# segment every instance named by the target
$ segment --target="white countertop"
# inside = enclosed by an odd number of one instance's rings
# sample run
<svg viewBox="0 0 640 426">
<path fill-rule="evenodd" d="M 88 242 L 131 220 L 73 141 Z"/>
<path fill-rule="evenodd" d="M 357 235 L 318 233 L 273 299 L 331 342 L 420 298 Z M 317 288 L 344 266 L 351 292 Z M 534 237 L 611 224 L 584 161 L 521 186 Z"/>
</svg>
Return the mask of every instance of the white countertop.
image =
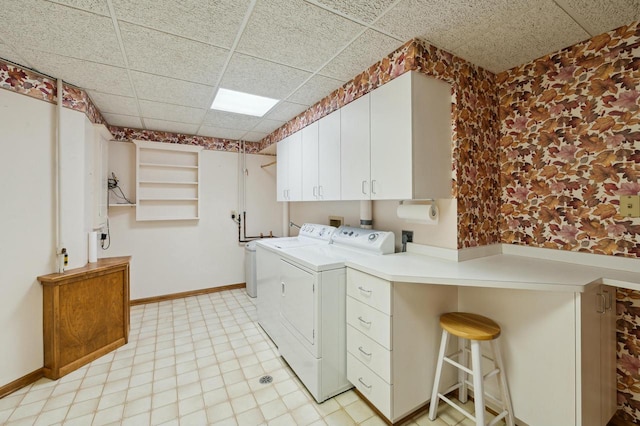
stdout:
<svg viewBox="0 0 640 426">
<path fill-rule="evenodd" d="M 499 254 L 460 262 L 412 253 L 397 253 L 384 256 L 353 256 L 346 260 L 346 266 L 390 281 L 415 283 L 513 289 L 546 291 L 583 292 L 587 284 L 598 283 L 640 291 L 640 273 L 610 269 L 508 254 Z"/>
</svg>

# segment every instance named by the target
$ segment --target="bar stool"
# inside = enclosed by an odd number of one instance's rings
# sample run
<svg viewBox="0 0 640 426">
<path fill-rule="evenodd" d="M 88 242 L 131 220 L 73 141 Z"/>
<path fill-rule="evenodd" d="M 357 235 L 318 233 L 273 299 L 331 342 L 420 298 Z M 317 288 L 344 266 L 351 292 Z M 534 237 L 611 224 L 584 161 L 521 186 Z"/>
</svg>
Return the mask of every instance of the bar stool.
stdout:
<svg viewBox="0 0 640 426">
<path fill-rule="evenodd" d="M 443 330 L 430 405 L 429 414 L 429 419 L 433 421 L 436 417 L 439 400 L 441 399 L 473 421 L 479 426 L 485 426 L 485 398 L 499 406 L 503 409 L 488 425 L 494 425 L 504 417 L 508 426 L 514 426 L 513 410 L 505 375 L 504 368 L 497 339 L 501 332 L 500 326 L 491 319 L 476 314 L 461 312 L 454 312 L 441 315 L 440 324 Z M 442 393 L 438 393 L 444 361 L 458 368 L 458 382 Z M 475 408 L 475 417 L 460 407 L 445 395 L 454 390 L 459 389 L 459 400 L 464 404 L 467 400 L 467 392 L 469 386 L 474 390 Z M 494 369 L 485 375 L 482 374 L 482 357 L 480 345 L 480 341 L 490 341 L 494 359 L 486 358 L 494 363 Z M 497 375 L 501 396 L 500 400 L 484 391 L 484 379 Z M 450 333 L 462 339 L 459 345 L 461 349 L 450 355 L 445 355 Z M 469 351 L 471 355 L 472 369 L 467 364 Z M 472 376 L 473 382 L 467 381 L 467 373 Z M 460 364 L 451 358 L 459 356 Z M 470 340 L 470 352 L 465 343 Z"/>
</svg>

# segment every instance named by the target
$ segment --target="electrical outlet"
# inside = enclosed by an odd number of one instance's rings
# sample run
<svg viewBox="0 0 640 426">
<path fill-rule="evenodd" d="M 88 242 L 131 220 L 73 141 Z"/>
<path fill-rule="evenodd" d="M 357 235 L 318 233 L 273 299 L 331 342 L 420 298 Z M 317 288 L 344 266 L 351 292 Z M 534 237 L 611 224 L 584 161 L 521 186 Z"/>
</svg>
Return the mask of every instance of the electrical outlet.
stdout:
<svg viewBox="0 0 640 426">
<path fill-rule="evenodd" d="M 402 241 L 403 245 L 404 243 L 413 242 L 413 231 L 402 230 Z"/>
<path fill-rule="evenodd" d="M 233 210 L 231 210 L 231 218 L 234 219 L 237 217 L 237 211 Z"/>
<path fill-rule="evenodd" d="M 631 196 L 620 196 L 620 215 L 627 217 L 640 217 L 640 195 L 635 195 Z"/>
</svg>

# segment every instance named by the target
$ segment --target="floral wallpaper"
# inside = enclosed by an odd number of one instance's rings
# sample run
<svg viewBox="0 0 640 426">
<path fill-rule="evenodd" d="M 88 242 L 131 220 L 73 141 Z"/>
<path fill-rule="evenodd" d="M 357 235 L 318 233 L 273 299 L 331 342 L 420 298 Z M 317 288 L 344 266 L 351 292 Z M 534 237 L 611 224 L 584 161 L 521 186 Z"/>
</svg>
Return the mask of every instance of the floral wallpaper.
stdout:
<svg viewBox="0 0 640 426">
<path fill-rule="evenodd" d="M 498 154 L 498 102 L 494 75 L 466 61 L 418 40 L 410 40 L 383 59 L 377 62 L 341 87 L 260 141 L 260 148 L 263 149 L 279 141 L 405 72 L 415 70 L 449 82 L 453 85 L 452 150 L 453 155 L 452 176 L 452 195 L 457 198 L 458 220 L 458 247 L 462 248 L 495 243 L 499 242 L 498 221 L 500 193 Z"/>
<path fill-rule="evenodd" d="M 500 232 L 502 242 L 506 243 L 638 258 L 640 254 L 640 219 L 622 217 L 618 212 L 620 195 L 640 194 L 640 23 L 636 22 L 497 75 L 500 101 L 500 121 L 501 205 Z M 640 423 L 640 292 L 617 289 L 617 350 L 618 402 L 622 414 L 627 421 Z"/>
</svg>

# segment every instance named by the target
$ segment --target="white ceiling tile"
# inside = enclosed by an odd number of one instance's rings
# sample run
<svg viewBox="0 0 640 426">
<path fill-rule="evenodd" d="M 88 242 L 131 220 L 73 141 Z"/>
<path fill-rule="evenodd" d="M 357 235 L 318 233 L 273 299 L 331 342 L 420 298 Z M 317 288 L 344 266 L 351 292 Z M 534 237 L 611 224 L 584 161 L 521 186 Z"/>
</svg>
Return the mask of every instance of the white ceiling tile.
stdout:
<svg viewBox="0 0 640 426">
<path fill-rule="evenodd" d="M 286 123 L 284 121 L 264 119 L 252 129 L 253 131 L 270 133 L 277 129 Z"/>
<path fill-rule="evenodd" d="M 89 90 L 88 93 L 91 99 L 102 113 L 111 113 L 125 115 L 136 116 L 139 114 L 137 104 L 135 98 L 103 93 Z"/>
<path fill-rule="evenodd" d="M 66 5 L 75 8 L 80 9 L 105 16 L 109 16 L 110 14 L 108 6 L 106 0 L 47 0 L 49 1 L 63 5 Z"/>
<path fill-rule="evenodd" d="M 255 132 L 251 131 L 244 135 L 243 140 L 250 142 L 257 142 L 259 141 L 268 135 L 267 133 Z"/>
<path fill-rule="evenodd" d="M 271 110 L 265 115 L 265 118 L 282 121 L 288 121 L 307 109 L 308 109 L 309 105 L 303 105 L 285 101 L 278 104 Z"/>
<path fill-rule="evenodd" d="M 0 42 L 0 58 L 31 68 L 31 66 L 26 59 L 21 56 L 14 50 L 8 45 Z"/>
<path fill-rule="evenodd" d="M 109 125 L 132 128 L 141 129 L 142 125 L 141 121 L 139 117 L 124 115 L 108 113 L 102 113 L 103 116 Z"/>
<path fill-rule="evenodd" d="M 142 100 L 139 101 L 142 112 L 142 115 L 146 123 L 148 118 L 172 121 L 194 124 L 200 124 L 208 110 L 157 102 Z"/>
<path fill-rule="evenodd" d="M 352 0 L 348 1 L 340 0 L 314 0 L 311 2 L 323 5 L 348 16 L 364 22 L 370 23 L 383 13 L 395 0 Z"/>
<path fill-rule="evenodd" d="M 204 123 L 211 126 L 233 129 L 236 129 L 248 131 L 254 128 L 261 120 L 261 118 L 247 115 L 214 110 L 209 110 L 206 115 Z"/>
<path fill-rule="evenodd" d="M 28 61 L 33 64 L 34 68 L 44 73 L 57 78 L 61 78 L 67 82 L 88 90 L 94 90 L 100 92 L 133 97 L 133 93 L 126 69 L 88 61 L 76 59 L 36 50 L 22 49 L 23 54 Z"/>
<path fill-rule="evenodd" d="M 240 41 L 237 51 L 302 69 L 315 71 L 360 31 L 366 27 L 302 0 L 272 0 L 258 2 Z"/>
<path fill-rule="evenodd" d="M 202 125 L 197 135 L 204 136 L 222 138 L 227 139 L 238 140 L 242 138 L 246 132 L 245 130 L 231 129 L 212 126 Z"/>
<path fill-rule="evenodd" d="M 276 63 L 237 53 L 233 56 L 222 80 L 220 86 L 225 88 L 281 100 L 287 96 L 306 79 L 312 75 L 311 73 Z"/>
<path fill-rule="evenodd" d="M 321 70 L 320 73 L 327 76 L 339 79 L 344 81 L 348 81 L 398 48 L 403 42 L 373 30 L 367 30 L 357 39 Z"/>
<path fill-rule="evenodd" d="M 199 83 L 214 85 L 218 82 L 219 77 L 229 53 L 228 50 L 184 38 L 122 22 L 119 26 L 128 60 L 131 69 Z"/>
<path fill-rule="evenodd" d="M 116 14 L 118 19 L 215 45 L 221 47 L 230 48 L 234 41 L 250 2 L 249 0 L 178 0 L 135 1 L 127 0 L 112 0 Z"/>
<path fill-rule="evenodd" d="M 151 130 L 166 132 L 179 133 L 191 135 L 195 134 L 197 132 L 198 126 L 197 124 L 190 124 L 170 121 L 145 118 L 144 120 L 146 129 Z"/>
<path fill-rule="evenodd" d="M 193 107 L 198 108 L 208 108 L 213 92 L 213 87 L 196 83 L 189 82 L 156 75 L 132 71 L 132 78 L 138 98 L 142 99 Z"/>
<path fill-rule="evenodd" d="M 636 20 L 640 20 L 640 1 L 636 0 L 612 0 L 604 1 L 582 0 L 556 0 L 558 4 L 593 36 L 606 32 L 623 25 L 627 25 Z"/>
<path fill-rule="evenodd" d="M 33 49 L 80 59 L 122 67 L 124 63 L 112 21 L 110 18 L 52 3 L 39 0 L 3 1 L 0 17 L 0 28 L 3 29 L 3 37 L 7 43 L 16 46 L 23 46 Z M 11 27 L 11 31 L 4 30 Z"/>
<path fill-rule="evenodd" d="M 286 100 L 298 103 L 312 105 L 343 85 L 345 81 L 338 80 L 320 75 L 315 75 L 299 89 Z"/>
</svg>

